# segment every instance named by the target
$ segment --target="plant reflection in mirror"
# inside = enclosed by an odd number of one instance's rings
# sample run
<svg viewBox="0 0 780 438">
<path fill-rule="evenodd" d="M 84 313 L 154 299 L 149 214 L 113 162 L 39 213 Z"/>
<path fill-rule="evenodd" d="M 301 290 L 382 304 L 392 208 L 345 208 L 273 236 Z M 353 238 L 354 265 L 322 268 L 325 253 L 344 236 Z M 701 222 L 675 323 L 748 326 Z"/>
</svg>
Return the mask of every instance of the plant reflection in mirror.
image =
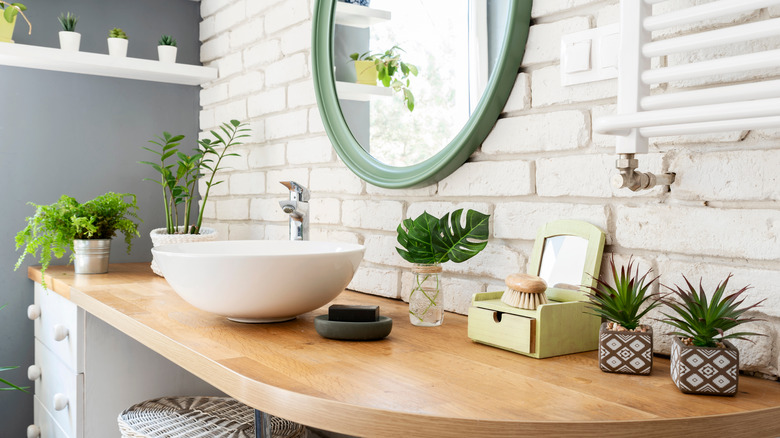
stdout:
<svg viewBox="0 0 780 438">
<path fill-rule="evenodd" d="M 383 52 L 366 52 L 362 54 L 356 53 L 351 53 L 350 58 L 354 61 L 373 61 L 378 72 L 377 77 L 385 87 L 392 88 L 396 92 L 401 92 L 406 106 L 410 112 L 414 110 L 415 102 L 414 96 L 410 88 L 410 75 L 418 76 L 418 69 L 415 65 L 402 61 L 400 52 L 405 52 L 402 48 L 395 44 L 393 47 Z"/>
</svg>

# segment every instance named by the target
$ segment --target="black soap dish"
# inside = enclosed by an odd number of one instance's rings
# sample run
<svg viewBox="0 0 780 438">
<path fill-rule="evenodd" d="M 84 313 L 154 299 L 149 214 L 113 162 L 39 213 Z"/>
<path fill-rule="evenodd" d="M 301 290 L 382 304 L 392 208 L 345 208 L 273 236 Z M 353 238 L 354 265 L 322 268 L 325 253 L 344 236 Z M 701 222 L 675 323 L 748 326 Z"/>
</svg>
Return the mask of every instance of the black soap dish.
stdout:
<svg viewBox="0 0 780 438">
<path fill-rule="evenodd" d="M 339 340 L 362 341 L 377 340 L 382 339 L 389 335 L 392 329 L 392 319 L 385 316 L 379 316 L 376 321 L 363 321 L 359 322 L 349 321 L 338 321 L 330 320 L 329 315 L 321 315 L 314 318 L 315 331 L 324 338 Z"/>
</svg>

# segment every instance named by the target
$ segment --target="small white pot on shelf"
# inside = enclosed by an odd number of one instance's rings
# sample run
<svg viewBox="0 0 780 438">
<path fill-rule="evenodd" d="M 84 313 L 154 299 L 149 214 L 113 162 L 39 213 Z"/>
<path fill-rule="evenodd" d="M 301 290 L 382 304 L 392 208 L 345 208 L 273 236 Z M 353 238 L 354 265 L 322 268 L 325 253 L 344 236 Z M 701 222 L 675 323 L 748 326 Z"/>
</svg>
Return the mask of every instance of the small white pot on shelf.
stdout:
<svg viewBox="0 0 780 438">
<path fill-rule="evenodd" d="M 71 31 L 59 31 L 59 38 L 61 50 L 65 51 L 74 52 L 78 52 L 80 48 L 81 34 L 77 32 Z"/>
<path fill-rule="evenodd" d="M 167 63 L 175 63 L 177 54 L 177 47 L 168 45 L 158 45 L 157 50 L 158 48 L 158 57 L 160 62 Z"/>
<path fill-rule="evenodd" d="M 107 38 L 108 45 L 109 55 L 113 56 L 122 57 L 126 57 L 127 53 L 128 44 L 128 40 L 123 38 Z"/>
</svg>

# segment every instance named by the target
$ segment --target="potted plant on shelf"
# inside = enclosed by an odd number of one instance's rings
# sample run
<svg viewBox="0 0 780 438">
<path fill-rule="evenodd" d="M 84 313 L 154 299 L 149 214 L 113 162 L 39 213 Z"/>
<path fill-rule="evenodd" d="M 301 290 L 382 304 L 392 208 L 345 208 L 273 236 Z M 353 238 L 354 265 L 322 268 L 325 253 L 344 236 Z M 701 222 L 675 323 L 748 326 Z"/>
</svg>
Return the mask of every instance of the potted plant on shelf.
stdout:
<svg viewBox="0 0 780 438">
<path fill-rule="evenodd" d="M 653 362 L 653 329 L 648 325 L 640 324 L 641 318 L 661 304 L 660 296 L 649 292 L 651 286 L 659 277 L 647 280 L 650 270 L 640 276 L 639 267 L 634 270 L 634 262 L 631 257 L 627 265 L 617 269 L 613 256 L 610 260 L 610 265 L 614 287 L 605 281 L 596 278 L 596 287 L 588 286 L 589 310 L 606 320 L 601 326 L 599 332 L 599 368 L 605 372 L 647 375 L 651 373 Z"/>
<path fill-rule="evenodd" d="M 405 219 L 397 228 L 397 241 L 402 247 L 396 249 L 403 259 L 413 264 L 414 282 L 409 298 L 410 323 L 417 326 L 437 326 L 443 323 L 443 294 L 441 284 L 441 264 L 450 261 L 461 263 L 473 257 L 486 247 L 489 234 L 489 215 L 472 210 L 467 211 L 465 217 L 466 222 L 465 227 L 461 225 L 462 208 L 438 218 L 424 212 L 415 219 Z"/>
<path fill-rule="evenodd" d="M 118 232 L 123 233 L 128 253 L 131 249 L 131 239 L 139 235 L 137 225 L 131 219 L 140 219 L 137 215 L 136 195 L 130 194 L 120 194 L 109 192 L 82 204 L 72 197 L 64 195 L 56 202 L 50 205 L 39 205 L 29 203 L 37 209 L 35 215 L 26 219 L 28 225 L 15 236 L 16 250 L 25 247 L 14 268 L 18 269 L 26 256 L 38 257 L 44 275 L 53 257 L 60 258 L 70 249 L 70 261 L 74 261 L 76 274 L 98 274 L 107 272 L 111 239 Z"/>
<path fill-rule="evenodd" d="M 162 35 L 158 42 L 158 55 L 159 61 L 167 63 L 176 63 L 177 47 L 177 42 L 172 36 L 168 35 Z"/>
<path fill-rule="evenodd" d="M 109 31 L 107 40 L 108 44 L 109 55 L 113 56 L 122 57 L 126 57 L 127 53 L 128 43 L 128 38 L 126 34 L 122 29 L 118 28 L 114 28 Z"/>
<path fill-rule="evenodd" d="M 61 49 L 67 51 L 78 52 L 80 46 L 81 34 L 75 31 L 75 27 L 78 21 L 78 17 L 69 12 L 65 13 L 61 13 L 58 17 L 58 20 L 63 30 L 59 32 L 59 38 Z"/>
<path fill-rule="evenodd" d="M 414 96 L 409 87 L 411 75 L 418 76 L 418 69 L 415 65 L 401 61 L 402 48 L 396 45 L 386 51 L 382 52 L 366 52 L 362 54 L 353 53 L 349 56 L 355 63 L 358 83 L 376 85 L 377 80 L 381 81 L 384 87 L 392 88 L 396 93 L 402 93 L 403 99 L 410 112 L 414 109 L 415 103 Z"/>
<path fill-rule="evenodd" d="M 204 139 L 197 142 L 201 146 L 190 156 L 178 150 L 180 143 L 185 137 L 164 132 L 162 136 L 148 142 L 158 146 L 158 150 L 147 147 L 143 148 L 158 156 L 159 162 L 141 161 L 153 168 L 161 175 L 159 179 L 144 178 L 158 184 L 162 187 L 166 226 L 152 230 L 150 235 L 154 246 L 177 243 L 216 240 L 216 230 L 202 226 L 203 216 L 211 188 L 223 182 L 223 180 L 214 181 L 218 171 L 222 169 L 223 159 L 239 155 L 230 151 L 232 147 L 242 144 L 239 140 L 248 136 L 249 129 L 237 120 L 232 120 L 228 123 L 223 123 L 220 127 L 221 133 L 210 131 L 214 139 Z M 206 178 L 205 185 L 206 189 L 195 221 L 191 223 L 191 206 L 195 198 L 198 178 Z M 153 258 L 152 269 L 158 275 L 163 276 Z M 168 159 L 174 157 L 176 162 L 169 164 Z M 184 211 L 179 215 L 180 205 Z"/>
<path fill-rule="evenodd" d="M 28 26 L 28 35 L 31 34 L 31 24 L 24 13 L 27 9 L 25 5 L 21 3 L 11 3 L 1 0 L 0 1 L 0 10 L 3 10 L 3 15 L 4 19 L 0 21 L 0 42 L 9 42 L 13 43 L 12 39 L 17 17 L 19 14 L 25 20 Z"/>
<path fill-rule="evenodd" d="M 723 282 L 719 283 L 709 301 L 700 280 L 698 291 L 683 275 L 686 286 L 667 287 L 678 301 L 664 300 L 665 304 L 672 310 L 674 315 L 664 314 L 664 321 L 678 330 L 670 333 L 674 337 L 671 353 L 671 376 L 675 384 L 683 393 L 732 396 L 737 393 L 739 370 L 739 351 L 727 340 L 732 339 L 748 340 L 744 336 L 764 336 L 754 332 L 727 332 L 743 324 L 757 320 L 741 317 L 744 313 L 760 305 L 764 300 L 752 305 L 741 307 L 745 301 L 742 296 L 750 286 L 746 286 L 731 294 L 724 296 L 731 273 Z"/>
</svg>

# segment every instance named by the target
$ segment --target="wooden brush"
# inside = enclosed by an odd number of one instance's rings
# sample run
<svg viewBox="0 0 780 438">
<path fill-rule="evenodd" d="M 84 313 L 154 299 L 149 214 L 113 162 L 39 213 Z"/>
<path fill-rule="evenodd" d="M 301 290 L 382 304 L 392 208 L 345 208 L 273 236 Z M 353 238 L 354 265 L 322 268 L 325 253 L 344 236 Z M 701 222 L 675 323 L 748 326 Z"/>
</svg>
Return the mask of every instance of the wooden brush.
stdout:
<svg viewBox="0 0 780 438">
<path fill-rule="evenodd" d="M 546 282 L 540 277 L 532 275 L 531 274 L 512 274 L 506 277 L 505 283 L 507 287 L 501 298 L 502 302 L 510 306 L 530 310 L 534 310 L 539 306 L 548 302 L 545 293 L 547 286 Z"/>
</svg>

